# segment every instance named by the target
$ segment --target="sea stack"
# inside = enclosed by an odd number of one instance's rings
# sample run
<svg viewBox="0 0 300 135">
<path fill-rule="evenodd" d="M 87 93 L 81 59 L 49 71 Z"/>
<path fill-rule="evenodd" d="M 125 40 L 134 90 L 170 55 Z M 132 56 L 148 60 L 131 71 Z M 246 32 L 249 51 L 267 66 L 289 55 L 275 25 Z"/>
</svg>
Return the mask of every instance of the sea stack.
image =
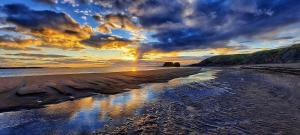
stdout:
<svg viewBox="0 0 300 135">
<path fill-rule="evenodd" d="M 173 62 L 175 63 L 171 62 L 165 62 L 163 65 L 163 67 L 180 67 L 180 63 L 178 62 Z"/>
</svg>

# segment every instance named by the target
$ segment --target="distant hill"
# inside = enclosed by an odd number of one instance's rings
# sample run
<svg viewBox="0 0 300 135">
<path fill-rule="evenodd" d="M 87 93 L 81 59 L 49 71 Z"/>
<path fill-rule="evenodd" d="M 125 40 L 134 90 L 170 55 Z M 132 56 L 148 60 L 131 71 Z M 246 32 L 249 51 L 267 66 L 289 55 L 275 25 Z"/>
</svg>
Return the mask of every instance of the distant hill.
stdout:
<svg viewBox="0 0 300 135">
<path fill-rule="evenodd" d="M 291 46 L 283 48 L 274 49 L 270 50 L 260 51 L 254 53 L 248 54 L 244 54 L 224 55 L 214 56 L 206 59 L 198 63 L 190 65 L 191 66 L 227 66 L 234 65 L 255 64 L 259 64 L 280 63 L 291 63 L 300 62 L 300 44 L 296 44 Z"/>
</svg>

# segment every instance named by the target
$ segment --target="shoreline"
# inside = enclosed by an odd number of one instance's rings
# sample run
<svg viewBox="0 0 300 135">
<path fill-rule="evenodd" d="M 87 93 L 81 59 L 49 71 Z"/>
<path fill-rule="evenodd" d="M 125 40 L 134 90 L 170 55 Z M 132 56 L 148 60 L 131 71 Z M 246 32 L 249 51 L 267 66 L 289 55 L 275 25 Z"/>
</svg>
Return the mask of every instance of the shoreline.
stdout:
<svg viewBox="0 0 300 135">
<path fill-rule="evenodd" d="M 58 103 L 69 100 L 74 100 L 85 97 L 92 96 L 96 94 L 100 94 L 107 95 L 120 93 L 128 91 L 128 89 L 132 89 L 139 88 L 139 84 L 150 83 L 159 83 L 168 81 L 175 78 L 187 76 L 195 74 L 201 72 L 200 68 L 173 68 L 169 69 L 165 69 L 142 71 L 113 72 L 111 73 L 97 73 L 77 74 L 55 75 L 29 76 L 12 77 L 8 77 L 0 78 L 0 100 L 0 112 L 16 111 L 18 110 L 25 109 L 40 108 L 45 106 L 49 104 Z"/>
<path fill-rule="evenodd" d="M 215 79 L 202 82 L 196 82 L 161 93 L 158 99 L 155 103 L 150 103 L 145 106 L 139 115 L 132 116 L 121 121 L 117 120 L 107 124 L 103 128 L 98 130 L 93 134 L 141 134 L 145 133 L 160 134 L 299 134 L 300 103 L 299 81 L 299 76 L 297 75 L 278 72 L 271 72 L 264 70 L 259 71 L 250 69 L 245 69 L 233 67 L 227 67 L 220 70 L 216 75 Z"/>
<path fill-rule="evenodd" d="M 230 67 L 228 68 L 206 68 L 201 70 L 199 74 L 194 75 L 173 80 L 166 83 L 140 85 L 142 89 L 136 89 L 122 94 L 112 95 L 98 95 L 85 98 L 78 98 L 73 101 L 68 101 L 57 104 L 51 104 L 42 109 L 21 110 L 16 112 L 9 112 L 1 113 L 1 121 L 9 126 L 2 126 L 2 132 L 15 133 L 21 133 L 28 130 L 38 134 L 52 133 L 63 134 L 73 133 L 98 134 L 159 134 L 163 133 L 168 134 L 259 134 L 296 134 L 300 132 L 299 128 L 300 108 L 300 93 L 297 89 L 300 87 L 298 75 L 262 70 L 244 69 L 236 67 Z M 187 69 L 178 71 L 161 71 L 157 73 L 163 76 L 173 74 L 181 74 L 178 72 L 193 72 Z M 147 95 L 151 95 L 148 101 L 143 100 Z M 94 128 L 79 128 L 77 127 L 91 126 Z M 127 74 L 120 72 L 117 76 Z M 204 79 L 210 76 L 214 76 L 209 79 Z M 157 75 L 151 73 L 151 77 Z"/>
<path fill-rule="evenodd" d="M 273 63 L 271 64 L 255 64 L 243 65 L 225 66 L 190 66 L 193 67 L 210 68 L 230 68 L 252 70 L 263 71 L 267 72 L 282 73 L 297 75 L 300 75 L 300 63 L 289 63 L 279 64 Z"/>
<path fill-rule="evenodd" d="M 267 71 L 272 72 L 285 73 L 289 74 L 300 75 L 300 63 L 291 63 L 289 64 L 269 64 L 247 65 L 240 66 L 241 69 L 249 69 L 261 71 Z"/>
</svg>

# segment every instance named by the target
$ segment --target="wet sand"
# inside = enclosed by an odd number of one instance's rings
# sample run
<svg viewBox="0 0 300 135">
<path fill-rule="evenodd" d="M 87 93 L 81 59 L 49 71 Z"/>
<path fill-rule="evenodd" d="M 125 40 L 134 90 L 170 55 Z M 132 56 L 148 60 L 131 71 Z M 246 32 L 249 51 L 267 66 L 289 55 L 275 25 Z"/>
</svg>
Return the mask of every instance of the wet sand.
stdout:
<svg viewBox="0 0 300 135">
<path fill-rule="evenodd" d="M 27 109 L 39 107 L 42 107 L 47 104 L 60 102 L 68 100 L 73 100 L 81 97 L 85 97 L 97 94 L 115 94 L 127 91 L 130 89 L 139 88 L 139 84 L 150 83 L 154 83 L 165 82 L 172 79 L 185 76 L 191 75 L 200 72 L 200 68 L 171 68 L 169 69 L 142 71 L 123 72 L 105 73 L 77 74 L 69 75 L 52 75 L 36 76 L 14 77 L 8 77 L 0 78 L 0 112 L 16 110 L 21 109 Z"/>
<path fill-rule="evenodd" d="M 273 72 L 286 73 L 291 74 L 300 75 L 300 63 L 288 63 L 284 64 L 262 64 L 254 65 L 250 65 L 236 66 L 241 68 L 244 69 L 252 69 L 260 71 L 268 71 Z"/>
<path fill-rule="evenodd" d="M 143 108 L 143 113 L 132 117 L 128 117 L 125 121 L 119 122 L 113 122 L 105 126 L 105 128 L 99 130 L 96 134 L 287 134 L 296 135 L 300 133 L 300 79 L 299 75 L 276 72 L 268 72 L 263 70 L 231 68 L 217 68 L 221 70 L 217 74 L 215 79 L 202 82 L 192 82 L 164 92 L 160 97 L 156 103 L 150 104 Z"/>
</svg>

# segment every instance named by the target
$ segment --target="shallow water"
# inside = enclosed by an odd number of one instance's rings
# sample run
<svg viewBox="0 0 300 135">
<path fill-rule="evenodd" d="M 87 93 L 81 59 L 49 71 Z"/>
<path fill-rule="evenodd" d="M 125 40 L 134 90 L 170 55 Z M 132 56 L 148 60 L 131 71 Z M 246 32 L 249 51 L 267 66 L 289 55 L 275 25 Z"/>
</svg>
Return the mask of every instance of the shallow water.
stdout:
<svg viewBox="0 0 300 135">
<path fill-rule="evenodd" d="M 103 73 L 114 72 L 133 71 L 140 71 L 149 70 L 164 69 L 164 67 L 144 66 L 139 66 L 127 67 L 122 66 L 118 67 L 107 67 L 87 68 L 37 68 L 17 69 L 0 69 L 0 77 L 4 77 L 23 76 L 31 76 L 48 75 L 67 74 L 72 74 L 91 73 Z"/>
<path fill-rule="evenodd" d="M 171 80 L 169 82 L 165 83 L 144 84 L 140 89 L 134 89 L 128 92 L 114 95 L 99 95 L 80 99 L 73 101 L 68 101 L 57 104 L 48 105 L 47 107 L 39 109 L 24 110 L 11 112 L 0 113 L 0 135 L 13 134 L 28 134 L 32 135 L 37 134 L 85 134 L 92 133 L 104 127 L 104 125 L 113 121 L 121 121 L 130 116 L 139 115 L 145 104 L 153 103 L 165 93 L 174 89 L 184 89 L 193 86 L 193 84 L 214 79 L 217 72 L 217 70 L 204 70 L 203 72 L 198 74 Z M 194 87 L 196 91 L 201 91 L 201 88 Z"/>
</svg>

